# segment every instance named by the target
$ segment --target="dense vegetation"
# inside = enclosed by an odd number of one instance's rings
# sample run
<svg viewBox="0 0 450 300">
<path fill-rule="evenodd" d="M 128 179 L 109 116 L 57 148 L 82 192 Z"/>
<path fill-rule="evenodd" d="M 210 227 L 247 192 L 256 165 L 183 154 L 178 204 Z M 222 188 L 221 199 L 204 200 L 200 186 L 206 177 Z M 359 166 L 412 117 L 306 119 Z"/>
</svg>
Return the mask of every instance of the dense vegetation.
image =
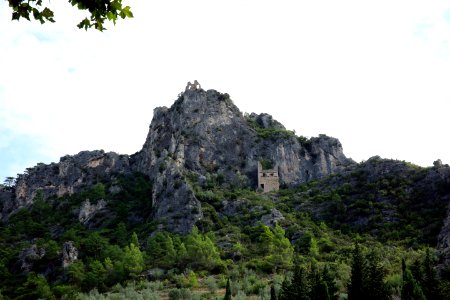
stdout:
<svg viewBox="0 0 450 300">
<path fill-rule="evenodd" d="M 183 236 L 159 230 L 150 217 L 152 211 L 151 180 L 142 174 L 119 176 L 110 182 L 100 182 L 91 189 L 82 193 L 45 200 L 38 193 L 33 205 L 12 215 L 8 223 L 0 225 L 0 299 L 161 299 L 231 299 L 330 299 L 361 299 L 362 295 L 369 299 L 450 299 L 450 270 L 442 270 L 440 278 L 435 268 L 436 258 L 434 247 L 439 229 L 445 216 L 446 202 L 441 199 L 450 189 L 445 183 L 437 182 L 433 191 L 426 188 L 425 169 L 402 163 L 398 173 L 373 175 L 368 169 L 383 166 L 384 161 L 374 159 L 346 173 L 268 194 L 260 194 L 245 188 L 231 188 L 215 174 L 208 174 L 206 184 L 199 186 L 195 173 L 186 173 L 185 178 L 201 202 L 204 217 L 189 234 Z M 107 207 L 83 224 L 78 218 L 79 207 L 87 198 L 92 205 L 105 200 Z M 79 250 L 78 258 L 64 268 L 60 257 L 63 244 L 69 240 Z M 271 214 L 276 210 L 283 216 L 270 223 Z M 27 249 L 34 249 L 34 255 L 24 256 Z"/>
</svg>

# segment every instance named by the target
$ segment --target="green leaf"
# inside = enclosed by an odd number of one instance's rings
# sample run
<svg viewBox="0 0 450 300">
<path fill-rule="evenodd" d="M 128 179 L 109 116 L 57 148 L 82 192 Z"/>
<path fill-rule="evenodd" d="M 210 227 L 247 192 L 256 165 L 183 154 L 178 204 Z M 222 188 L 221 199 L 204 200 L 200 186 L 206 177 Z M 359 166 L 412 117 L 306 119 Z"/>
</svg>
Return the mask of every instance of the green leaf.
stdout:
<svg viewBox="0 0 450 300">
<path fill-rule="evenodd" d="M 45 18 L 49 20 L 54 17 L 54 15 L 53 11 L 46 7 L 45 7 L 43 11 L 42 10 L 41 15 Z"/>
<path fill-rule="evenodd" d="M 129 6 L 126 6 L 122 11 L 125 15 L 125 16 L 129 18 L 133 18 L 133 13 L 131 11 Z"/>
<path fill-rule="evenodd" d="M 107 12 L 107 17 L 109 21 L 113 20 L 114 18 L 114 14 L 110 11 Z"/>
<path fill-rule="evenodd" d="M 12 16 L 12 20 L 19 20 L 20 18 L 20 14 L 17 12 L 13 12 Z"/>
<path fill-rule="evenodd" d="M 23 0 L 9 0 L 9 6 L 13 8 L 15 11 L 20 4 L 21 2 L 22 4 Z"/>
<path fill-rule="evenodd" d="M 41 19 L 41 15 L 38 9 L 34 8 L 32 9 L 33 13 L 33 17 L 37 20 Z"/>
<path fill-rule="evenodd" d="M 115 10 L 118 11 L 116 10 L 121 10 L 122 8 L 121 0 L 115 0 L 111 3 L 111 7 Z"/>
<path fill-rule="evenodd" d="M 91 24 L 89 19 L 86 18 L 80 22 L 77 26 L 78 28 L 82 29 L 84 28 L 87 32 L 87 29 L 91 27 Z"/>
</svg>

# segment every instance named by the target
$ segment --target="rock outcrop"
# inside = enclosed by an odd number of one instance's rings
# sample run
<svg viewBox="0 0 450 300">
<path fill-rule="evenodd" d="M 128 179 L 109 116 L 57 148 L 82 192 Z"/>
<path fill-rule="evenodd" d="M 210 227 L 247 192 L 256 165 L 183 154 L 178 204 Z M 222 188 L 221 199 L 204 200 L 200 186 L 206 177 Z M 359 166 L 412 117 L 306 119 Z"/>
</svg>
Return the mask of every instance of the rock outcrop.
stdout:
<svg viewBox="0 0 450 300">
<path fill-rule="evenodd" d="M 156 108 L 146 141 L 142 150 L 133 157 L 133 168 L 154 178 L 155 185 L 153 198 L 156 209 L 155 218 L 166 218 L 169 228 L 176 231 L 189 230 L 197 219 L 201 218 L 200 204 L 183 178 L 189 172 L 203 178 L 212 174 L 220 174 L 225 184 L 237 184 L 244 182 L 256 187 L 256 173 L 258 160 L 266 160 L 279 166 L 280 184 L 290 186 L 296 185 L 313 179 L 320 178 L 341 170 L 354 162 L 344 156 L 340 142 L 336 139 L 322 135 L 303 144 L 294 134 L 285 130 L 284 126 L 266 114 L 244 116 L 233 103 L 227 94 L 222 94 L 214 90 L 205 91 L 198 88 L 185 90 L 170 108 L 164 107 Z M 176 217 L 180 215 L 191 216 L 190 220 Z M 270 137 L 264 136 L 264 129 L 269 133 Z M 176 225 L 173 220 L 178 220 L 181 224 Z"/>
<path fill-rule="evenodd" d="M 275 208 L 273 208 L 270 213 L 262 216 L 261 218 L 261 222 L 267 226 L 274 228 L 275 228 L 276 224 L 280 222 L 281 221 L 285 220 L 285 219 L 281 212 Z"/>
<path fill-rule="evenodd" d="M 13 212 L 21 208 L 26 207 L 32 204 L 38 192 L 41 192 L 44 199 L 55 196 L 57 197 L 82 191 L 85 189 L 94 185 L 101 179 L 111 180 L 111 178 L 118 174 L 123 174 L 131 172 L 128 155 L 120 155 L 113 152 L 106 153 L 101 149 L 96 151 L 83 151 L 73 156 L 68 155 L 61 158 L 59 163 L 45 164 L 39 164 L 32 168 L 28 168 L 24 174 L 18 176 L 15 188 L 15 197 L 4 202 L 2 210 L 3 219 L 5 219 Z"/>
<path fill-rule="evenodd" d="M 80 209 L 78 213 L 78 220 L 83 224 L 87 224 L 95 215 L 101 211 L 106 208 L 106 203 L 103 199 L 99 200 L 96 204 L 91 204 L 89 199 L 86 199 L 81 205 Z"/>
<path fill-rule="evenodd" d="M 75 193 L 91 187 L 100 180 L 112 180 L 115 176 L 132 172 L 140 172 L 148 175 L 153 183 L 153 189 L 149 199 L 152 203 L 152 217 L 160 221 L 167 230 L 184 233 L 188 232 L 196 222 L 202 218 L 201 203 L 195 196 L 191 186 L 185 178 L 189 175 L 193 175 L 200 179 L 213 176 L 220 177 L 223 185 L 244 187 L 249 185 L 256 188 L 256 173 L 258 161 L 264 160 L 278 167 L 280 185 L 292 186 L 338 172 L 355 163 L 343 154 L 342 146 L 338 140 L 324 135 L 312 139 L 299 138 L 267 114 L 258 114 L 243 115 L 227 95 L 213 90 L 204 91 L 198 83 L 190 84 L 170 108 L 160 107 L 155 109 L 147 138 L 141 151 L 131 156 L 101 151 L 83 151 L 76 155 L 62 157 L 59 163 L 53 163 L 48 165 L 40 164 L 17 178 L 15 197 L 10 200 L 4 200 L 2 207 L 2 218 L 5 219 L 16 210 L 31 205 L 38 191 L 42 192 L 44 199 Z M 88 215 L 79 216 L 85 223 L 90 217 Z"/>
<path fill-rule="evenodd" d="M 74 246 L 72 241 L 68 241 L 63 244 L 62 253 L 62 264 L 63 268 L 67 268 L 68 267 L 78 259 L 78 249 Z"/>
<path fill-rule="evenodd" d="M 21 251 L 18 258 L 18 261 L 20 265 L 20 268 L 24 274 L 29 273 L 32 269 L 35 263 L 40 260 L 44 257 L 46 252 L 44 248 L 38 247 L 37 244 L 33 244 L 28 248 L 26 248 Z"/>
</svg>

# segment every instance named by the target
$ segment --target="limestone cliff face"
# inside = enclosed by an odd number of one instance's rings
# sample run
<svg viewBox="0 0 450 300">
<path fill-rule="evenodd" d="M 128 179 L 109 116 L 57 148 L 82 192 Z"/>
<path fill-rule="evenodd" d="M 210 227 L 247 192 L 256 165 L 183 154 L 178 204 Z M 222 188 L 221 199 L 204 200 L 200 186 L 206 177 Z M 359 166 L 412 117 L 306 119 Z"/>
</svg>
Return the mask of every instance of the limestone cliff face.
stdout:
<svg viewBox="0 0 450 300">
<path fill-rule="evenodd" d="M 159 164 L 162 159 L 174 164 L 181 169 L 186 169 L 203 175 L 213 172 L 224 174 L 227 182 L 232 182 L 237 174 L 245 174 L 254 185 L 258 160 L 269 160 L 273 165 L 278 166 L 281 184 L 288 185 L 294 185 L 325 176 L 341 170 L 354 162 L 344 156 L 341 143 L 336 139 L 322 135 L 311 139 L 303 144 L 299 140 L 294 134 L 289 134 L 282 125 L 267 114 L 244 116 L 226 94 L 222 94 L 214 90 L 189 90 L 182 94 L 171 108 L 156 108 L 147 139 L 141 151 L 136 157 L 137 165 L 137 170 L 152 175 L 155 165 Z M 266 129 L 270 136 L 265 136 L 259 132 Z M 257 123 L 260 128 L 254 129 L 253 123 Z"/>
<path fill-rule="evenodd" d="M 45 164 L 39 164 L 32 168 L 28 168 L 25 174 L 18 176 L 15 191 L 15 197 L 3 202 L 2 214 L 2 218 L 5 219 L 13 212 L 21 208 L 31 205 L 38 191 L 42 192 L 44 199 L 54 196 L 61 196 L 82 191 L 86 188 L 91 187 L 101 179 L 109 180 L 114 176 L 118 174 L 131 172 L 128 156 L 111 152 L 106 153 L 101 149 L 96 151 L 83 151 L 73 156 L 68 155 L 61 158 L 59 163 Z"/>
<path fill-rule="evenodd" d="M 141 151 L 131 156 L 101 151 L 85 151 L 73 156 L 64 156 L 59 162 L 48 165 L 41 164 L 29 170 L 17 179 L 15 197 L 8 201 L 3 201 L 2 210 L 3 219 L 18 209 L 30 205 L 38 190 L 42 191 L 44 198 L 75 193 L 92 186 L 100 179 L 108 180 L 119 174 L 126 174 L 130 172 L 141 172 L 149 176 L 153 183 L 152 199 L 153 203 L 152 217 L 161 221 L 161 225 L 167 229 L 183 233 L 189 231 L 196 222 L 202 218 L 201 203 L 195 196 L 191 186 L 187 183 L 186 176 L 190 174 L 202 178 L 213 175 L 220 175 L 224 185 L 251 186 L 256 188 L 256 178 L 257 162 L 263 160 L 268 161 L 278 168 L 281 185 L 292 186 L 337 172 L 354 163 L 343 154 L 342 147 L 338 140 L 324 135 L 308 140 L 298 138 L 267 114 L 259 114 L 243 115 L 227 95 L 211 90 L 206 91 L 197 86 L 186 90 L 170 108 L 162 107 L 155 109 L 147 138 Z"/>
</svg>

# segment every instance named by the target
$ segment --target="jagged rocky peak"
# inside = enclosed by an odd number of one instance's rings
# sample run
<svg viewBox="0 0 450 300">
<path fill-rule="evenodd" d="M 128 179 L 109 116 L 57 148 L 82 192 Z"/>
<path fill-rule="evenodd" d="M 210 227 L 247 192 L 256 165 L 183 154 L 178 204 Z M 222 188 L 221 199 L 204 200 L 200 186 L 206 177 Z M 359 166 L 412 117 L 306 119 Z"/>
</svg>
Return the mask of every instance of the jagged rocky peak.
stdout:
<svg viewBox="0 0 450 300">
<path fill-rule="evenodd" d="M 354 162 L 344 156 L 340 142 L 336 139 L 324 135 L 308 140 L 301 140 L 292 132 L 285 129 L 283 125 L 267 114 L 258 114 L 243 115 L 230 98 L 228 94 L 223 94 L 214 90 L 203 90 L 199 86 L 195 88 L 188 84 L 186 91 L 180 94 L 177 101 L 169 108 L 156 108 L 147 139 L 142 150 L 138 155 L 138 169 L 145 173 L 151 174 L 154 166 L 160 163 L 159 158 L 169 157 L 180 167 L 204 175 L 218 172 L 224 176 L 226 182 L 234 182 L 237 176 L 246 176 L 249 184 L 256 184 L 256 177 L 257 161 L 266 160 L 279 167 L 280 178 L 281 184 L 294 185 L 313 179 L 322 177 L 337 171 Z"/>
<path fill-rule="evenodd" d="M 339 140 L 323 135 L 309 139 L 298 137 L 268 114 L 242 114 L 227 94 L 212 90 L 203 90 L 197 81 L 189 84 L 170 108 L 160 107 L 155 109 L 146 140 L 141 150 L 130 157 L 111 152 L 97 151 L 83 151 L 76 155 L 62 157 L 60 162 L 47 165 L 42 164 L 30 169 L 18 178 L 14 196 L 2 204 L 2 219 L 20 208 L 29 206 L 40 189 L 45 200 L 49 197 L 75 193 L 91 187 L 101 180 L 111 180 L 118 174 L 140 172 L 148 175 L 153 184 L 149 201 L 152 201 L 152 218 L 161 221 L 162 226 L 172 231 L 184 233 L 189 231 L 195 223 L 203 217 L 200 203 L 186 177 L 197 177 L 200 186 L 205 178 L 213 176 L 219 178 L 224 187 L 249 187 L 257 189 L 257 163 L 263 161 L 277 168 L 280 185 L 292 186 L 335 173 L 354 163 L 351 159 L 346 159 Z M 9 198 L 5 193 L 1 198 Z"/>
<path fill-rule="evenodd" d="M 264 113 L 259 114 L 253 113 L 251 113 L 251 114 L 247 116 L 248 120 L 255 122 L 259 127 L 267 129 L 271 128 L 276 129 L 285 130 L 286 128 L 279 122 L 274 119 L 273 118 L 270 114 Z"/>
</svg>

